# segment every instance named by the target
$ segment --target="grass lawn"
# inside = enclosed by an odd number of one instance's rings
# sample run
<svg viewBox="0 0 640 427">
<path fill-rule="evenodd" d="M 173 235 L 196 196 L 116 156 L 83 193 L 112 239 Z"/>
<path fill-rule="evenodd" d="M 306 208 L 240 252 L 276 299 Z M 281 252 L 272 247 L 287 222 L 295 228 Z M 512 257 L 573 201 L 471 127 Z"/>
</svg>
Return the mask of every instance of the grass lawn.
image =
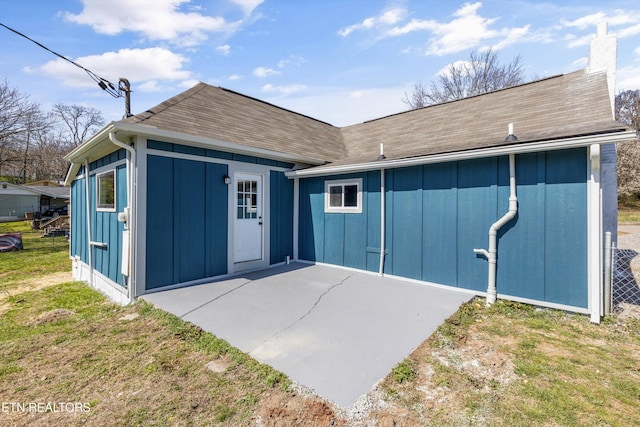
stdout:
<svg viewBox="0 0 640 427">
<path fill-rule="evenodd" d="M 316 397 L 306 396 L 284 375 L 260 363 L 208 333 L 142 301 L 127 307 L 116 306 L 86 285 L 68 280 L 52 285 L 50 278 L 70 269 L 65 241 L 42 240 L 23 225 L 0 224 L 0 233 L 16 229 L 24 232 L 25 251 L 0 254 L 0 299 L 0 406 L 0 425 L 68 425 L 185 426 L 220 425 L 235 426 L 448 425 L 527 426 L 640 425 L 640 320 L 608 318 L 600 325 L 591 324 L 587 317 L 500 301 L 488 309 L 480 298 L 466 304 L 388 375 L 370 395 L 371 411 L 358 414 L 347 413 Z M 56 403 L 48 412 L 22 412 L 15 404 Z M 74 413 L 60 411 L 60 403 L 72 404 L 65 409 L 78 407 Z"/>
<path fill-rule="evenodd" d="M 640 200 L 636 200 L 625 205 L 620 205 L 618 208 L 618 221 L 621 223 L 636 223 L 640 224 Z"/>
<path fill-rule="evenodd" d="M 55 273 L 70 272 L 71 264 L 69 257 L 69 245 L 64 237 L 48 238 L 41 238 L 42 232 L 37 230 L 31 230 L 28 220 L 18 222 L 0 223 L 0 234 L 20 232 L 22 236 L 24 251 L 0 253 L 0 292 L 9 290 L 23 284 L 27 280 L 51 275 Z"/>
</svg>

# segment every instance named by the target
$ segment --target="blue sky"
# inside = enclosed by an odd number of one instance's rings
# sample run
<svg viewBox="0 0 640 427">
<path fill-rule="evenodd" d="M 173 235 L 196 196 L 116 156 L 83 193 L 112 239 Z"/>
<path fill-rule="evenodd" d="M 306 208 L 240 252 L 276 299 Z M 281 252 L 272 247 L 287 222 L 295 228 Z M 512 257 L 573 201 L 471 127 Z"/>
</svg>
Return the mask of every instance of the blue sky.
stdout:
<svg viewBox="0 0 640 427">
<path fill-rule="evenodd" d="M 640 3 L 636 0 L 525 1 L 489 0 L 474 2 L 400 0 L 396 1 L 372 0 L 69 0 L 1 0 L 0 21 L 116 84 L 119 77 L 127 77 L 132 85 L 132 113 L 141 112 L 190 87 L 200 81 L 228 88 L 339 126 L 356 123 L 406 110 L 401 98 L 418 81 L 428 84 L 451 63 L 467 59 L 472 49 L 494 48 L 504 63 L 520 54 L 528 78 L 560 74 L 586 68 L 589 44 L 599 22 L 608 21 L 610 33 L 618 35 L 618 68 L 616 92 L 640 88 Z M 89 105 L 100 110 L 107 121 L 122 119 L 125 102 L 104 93 L 86 73 L 0 26 L 0 77 L 46 109 L 57 103 Z"/>
</svg>

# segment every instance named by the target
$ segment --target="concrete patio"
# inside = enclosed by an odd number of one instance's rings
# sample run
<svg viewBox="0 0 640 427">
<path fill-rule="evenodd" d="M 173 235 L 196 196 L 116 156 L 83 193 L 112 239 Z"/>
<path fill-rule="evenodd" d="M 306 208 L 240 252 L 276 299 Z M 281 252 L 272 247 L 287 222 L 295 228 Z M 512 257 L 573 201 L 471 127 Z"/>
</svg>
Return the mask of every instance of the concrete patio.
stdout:
<svg viewBox="0 0 640 427">
<path fill-rule="evenodd" d="M 197 325 L 257 359 L 283 372 L 295 382 L 312 389 L 320 395 L 346 409 L 350 408 L 360 396 L 366 393 L 398 363 L 406 357 L 464 302 L 471 298 L 470 294 L 457 291 L 349 270 L 327 266 L 293 263 L 210 283 L 147 294 L 143 298 L 156 306 Z"/>
</svg>

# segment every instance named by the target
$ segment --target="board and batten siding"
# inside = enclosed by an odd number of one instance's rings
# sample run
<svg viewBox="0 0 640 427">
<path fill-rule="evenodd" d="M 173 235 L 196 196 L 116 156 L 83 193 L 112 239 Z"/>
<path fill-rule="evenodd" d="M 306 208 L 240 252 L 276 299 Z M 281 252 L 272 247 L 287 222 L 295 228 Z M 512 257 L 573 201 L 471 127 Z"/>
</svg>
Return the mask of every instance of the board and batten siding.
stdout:
<svg viewBox="0 0 640 427">
<path fill-rule="evenodd" d="M 301 179 L 300 184 L 299 229 L 299 259 L 321 262 L 370 271 L 378 271 L 380 248 L 380 171 L 373 172 Z M 324 180 L 346 179 L 362 178 L 362 213 L 324 213 Z"/>
<path fill-rule="evenodd" d="M 270 182 L 270 258 L 270 264 L 274 264 L 285 262 L 288 256 L 292 258 L 293 252 L 293 181 L 287 178 L 283 172 L 271 170 L 269 178 Z"/>
<path fill-rule="evenodd" d="M 507 156 L 393 169 L 385 171 L 386 204 L 386 252 L 384 273 L 483 292 L 487 286 L 487 260 L 473 252 L 474 248 L 487 248 L 489 227 L 508 210 L 509 186 L 509 168 Z M 499 295 L 523 298 L 583 308 L 588 306 L 587 269 L 587 150 L 582 148 L 542 153 L 516 155 L 516 176 L 519 207 L 516 217 L 498 232 L 498 249 L 497 285 Z M 301 259 L 374 271 L 378 271 L 380 236 L 380 172 L 355 174 L 305 179 L 300 179 L 300 216 L 299 255 Z M 361 214 L 324 213 L 324 180 L 355 178 L 363 178 L 363 209 Z"/>
<path fill-rule="evenodd" d="M 265 179 L 269 179 L 269 264 L 284 262 L 287 256 L 293 256 L 293 182 L 286 177 L 283 171 L 269 168 L 290 169 L 294 164 L 274 160 L 207 149 L 160 141 L 148 140 L 148 149 L 166 152 L 166 155 L 149 154 L 147 158 L 146 271 L 145 289 L 149 290 L 227 274 L 228 270 L 229 222 L 229 191 L 234 191 L 233 186 L 224 183 L 223 177 L 231 173 L 227 162 L 237 162 L 264 166 Z M 189 160 L 179 156 L 184 154 L 197 157 Z M 180 153 L 176 157 L 167 153 Z M 241 165 L 235 168 L 241 170 Z"/>
<path fill-rule="evenodd" d="M 126 166 L 122 161 L 125 156 L 124 150 L 119 150 L 90 164 L 89 185 L 89 205 L 91 229 L 91 238 L 93 242 L 107 243 L 106 247 L 89 246 L 87 232 L 86 187 L 87 177 L 83 167 L 79 173 L 80 178 L 73 181 L 71 185 L 71 223 L 70 256 L 78 256 L 83 263 L 89 264 L 89 250 L 92 250 L 92 262 L 94 270 L 109 278 L 112 282 L 121 286 L 125 286 L 125 279 L 121 273 L 122 253 L 122 234 L 125 225 L 117 220 L 117 212 L 122 212 L 127 205 L 127 179 Z M 115 202 L 116 212 L 111 212 L 96 211 L 96 172 L 100 173 L 111 169 L 115 170 Z M 117 165 L 109 167 L 116 162 L 121 162 Z"/>
<path fill-rule="evenodd" d="M 228 173 L 228 165 L 152 155 L 148 155 L 147 176 L 146 285 L 147 290 L 200 279 L 227 274 L 227 247 L 228 185 L 224 183 L 222 178 Z"/>
<path fill-rule="evenodd" d="M 86 175 L 84 175 L 84 168 L 83 166 L 78 174 L 84 176 L 81 178 L 76 178 L 71 184 L 70 222 L 71 229 L 70 236 L 70 255 L 79 257 L 82 262 L 88 264 L 88 246 L 86 204 Z"/>
</svg>

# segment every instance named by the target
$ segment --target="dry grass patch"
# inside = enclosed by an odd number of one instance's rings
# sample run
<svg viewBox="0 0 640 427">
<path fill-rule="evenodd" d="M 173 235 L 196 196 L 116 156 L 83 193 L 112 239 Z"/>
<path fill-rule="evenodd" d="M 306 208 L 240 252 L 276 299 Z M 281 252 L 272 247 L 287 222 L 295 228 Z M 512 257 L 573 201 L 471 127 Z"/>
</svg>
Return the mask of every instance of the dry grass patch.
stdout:
<svg viewBox="0 0 640 427">
<path fill-rule="evenodd" d="M 617 426 L 640 425 L 640 413 L 636 410 L 640 405 L 640 320 L 608 318 L 602 325 L 591 324 L 586 317 L 501 301 L 488 309 L 478 299 L 464 306 L 406 360 L 416 368 L 416 376 L 412 381 L 398 382 L 390 374 L 379 387 L 385 398 L 385 405 L 370 415 L 370 420 L 380 421 L 389 417 L 398 425 L 470 425 L 505 426 L 560 425 L 564 426 L 605 425 Z"/>
<path fill-rule="evenodd" d="M 106 302 L 102 296 L 80 283 L 67 283 L 12 297 L 9 301 L 12 306 L 0 322 L 0 394 L 6 402 L 79 402 L 88 406 L 90 411 L 75 413 L 1 413 L 0 424 L 41 426 L 60 425 L 232 425 L 279 425 L 274 420 L 289 420 L 288 425 L 313 425 L 317 420 L 337 419 L 332 408 L 317 399 L 302 398 L 290 390 L 288 379 L 280 373 L 255 361 L 222 341 L 192 325 L 154 308 L 143 302 L 125 308 Z M 224 369 L 210 370 L 212 361 L 224 364 Z"/>
<path fill-rule="evenodd" d="M 116 306 L 82 283 L 67 282 L 69 266 L 66 248 L 49 246 L 32 235 L 26 239 L 32 250 L 2 255 L 0 267 L 0 395 L 3 403 L 54 402 L 79 402 L 86 411 L 36 413 L 0 412 L 0 425 L 50 426 L 55 425 L 199 426 L 204 425 L 241 426 L 460 426 L 571 426 L 598 425 L 619 426 L 640 425 L 640 322 L 636 311 L 626 309 L 624 317 L 609 317 L 600 325 L 590 324 L 588 317 L 501 301 L 487 309 L 480 298 L 465 304 L 422 344 L 349 413 L 293 385 L 282 373 L 258 362 L 214 336 L 143 301 L 128 307 Z"/>
</svg>

